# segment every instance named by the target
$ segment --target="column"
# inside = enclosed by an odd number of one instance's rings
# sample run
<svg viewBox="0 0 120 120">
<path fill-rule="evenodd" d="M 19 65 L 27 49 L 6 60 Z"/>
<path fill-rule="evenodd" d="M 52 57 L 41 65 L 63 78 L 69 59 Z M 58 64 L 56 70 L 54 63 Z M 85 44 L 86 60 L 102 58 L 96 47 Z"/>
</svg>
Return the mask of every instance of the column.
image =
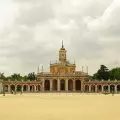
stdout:
<svg viewBox="0 0 120 120">
<path fill-rule="evenodd" d="M 85 93 L 86 92 L 85 89 L 85 84 L 83 84 L 83 92 Z"/>
<path fill-rule="evenodd" d="M 114 85 L 115 89 L 115 93 L 117 93 L 117 85 Z"/>
<path fill-rule="evenodd" d="M 10 90 L 10 85 L 8 85 L 8 93 L 12 92 Z"/>
<path fill-rule="evenodd" d="M 16 95 L 17 89 L 17 85 L 15 85 L 15 91 L 14 91 Z"/>
<path fill-rule="evenodd" d="M 60 79 L 58 79 L 57 82 L 57 90 L 60 91 Z"/>
<path fill-rule="evenodd" d="M 98 92 L 97 87 L 97 85 L 95 85 L 95 92 L 97 93 Z"/>
<path fill-rule="evenodd" d="M 91 85 L 89 85 L 89 92 L 91 92 Z"/>
<path fill-rule="evenodd" d="M 36 90 L 38 93 L 38 85 L 36 85 Z"/>
<path fill-rule="evenodd" d="M 102 94 L 104 91 L 104 86 L 102 84 Z"/>
<path fill-rule="evenodd" d="M 52 78 L 50 81 L 50 91 L 52 91 Z"/>
<path fill-rule="evenodd" d="M 15 94 L 17 91 L 17 85 L 15 85 Z"/>
<path fill-rule="evenodd" d="M 44 91 L 44 79 L 42 79 L 42 91 Z"/>
<path fill-rule="evenodd" d="M 36 85 L 32 85 L 34 86 L 34 91 L 32 92 L 36 92 Z"/>
<path fill-rule="evenodd" d="M 27 92 L 30 92 L 30 85 L 28 85 L 27 88 Z"/>
<path fill-rule="evenodd" d="M 23 85 L 21 85 L 21 91 L 23 94 Z"/>
<path fill-rule="evenodd" d="M 84 92 L 84 82 L 83 84 L 84 79 L 82 79 L 81 82 L 81 92 Z"/>
<path fill-rule="evenodd" d="M 68 91 L 68 79 L 66 79 L 65 82 L 65 90 Z"/>
<path fill-rule="evenodd" d="M 75 88 L 75 79 L 73 79 L 73 91 L 77 90 Z"/>
<path fill-rule="evenodd" d="M 108 93 L 110 93 L 110 85 L 108 85 Z"/>
<path fill-rule="evenodd" d="M 81 92 L 84 92 L 84 80 L 85 82 L 84 77 L 82 77 L 80 81 L 81 81 Z"/>
</svg>

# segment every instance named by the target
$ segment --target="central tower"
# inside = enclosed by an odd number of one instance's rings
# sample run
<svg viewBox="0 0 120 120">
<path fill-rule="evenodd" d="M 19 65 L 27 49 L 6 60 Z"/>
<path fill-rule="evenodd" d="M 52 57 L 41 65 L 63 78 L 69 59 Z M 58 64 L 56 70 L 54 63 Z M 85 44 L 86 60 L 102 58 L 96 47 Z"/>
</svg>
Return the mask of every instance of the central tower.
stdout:
<svg viewBox="0 0 120 120">
<path fill-rule="evenodd" d="M 63 41 L 62 42 L 62 46 L 59 51 L 59 61 L 56 61 L 56 63 L 50 63 L 50 72 L 53 73 L 69 73 L 67 72 L 71 73 L 74 73 L 75 71 L 76 66 L 75 63 L 70 63 L 67 59 L 66 53 L 67 53 L 66 49 L 64 48 Z"/>
<path fill-rule="evenodd" d="M 67 60 L 66 57 L 66 52 L 67 52 L 64 47 L 63 42 L 62 40 L 62 46 L 60 50 L 59 51 L 59 62 L 63 64 L 65 64 Z"/>
</svg>

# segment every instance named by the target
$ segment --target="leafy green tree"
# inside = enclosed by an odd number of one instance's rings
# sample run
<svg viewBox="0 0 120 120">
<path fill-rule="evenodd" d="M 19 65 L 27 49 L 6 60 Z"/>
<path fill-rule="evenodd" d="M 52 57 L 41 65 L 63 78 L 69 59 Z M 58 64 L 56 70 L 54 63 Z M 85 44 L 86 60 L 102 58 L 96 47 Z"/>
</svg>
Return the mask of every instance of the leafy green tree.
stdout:
<svg viewBox="0 0 120 120">
<path fill-rule="evenodd" d="M 32 81 L 36 80 L 36 76 L 34 72 L 28 74 L 28 78 L 31 82 Z"/>
<path fill-rule="evenodd" d="M 22 81 L 28 81 L 28 76 L 26 75 L 25 76 L 24 75 L 22 79 L 24 80 Z"/>
<path fill-rule="evenodd" d="M 98 69 L 97 74 L 96 72 L 93 76 L 94 79 L 103 80 L 101 79 L 105 80 L 108 80 L 110 77 L 108 68 L 104 65 L 101 65 L 99 71 Z"/>
<path fill-rule="evenodd" d="M 21 81 L 22 80 L 22 76 L 19 74 L 14 73 L 14 74 L 9 77 L 11 80 L 16 81 L 14 80 Z"/>
<path fill-rule="evenodd" d="M 5 80 L 6 76 L 5 78 L 4 73 L 0 73 L 0 79 Z"/>
<path fill-rule="evenodd" d="M 94 81 L 93 76 L 89 75 L 88 76 L 88 80 L 93 81 Z"/>
<path fill-rule="evenodd" d="M 120 80 L 120 67 L 116 67 L 118 68 L 112 68 L 114 69 L 110 70 L 110 79 L 114 80 L 117 79 L 115 80 Z"/>
</svg>

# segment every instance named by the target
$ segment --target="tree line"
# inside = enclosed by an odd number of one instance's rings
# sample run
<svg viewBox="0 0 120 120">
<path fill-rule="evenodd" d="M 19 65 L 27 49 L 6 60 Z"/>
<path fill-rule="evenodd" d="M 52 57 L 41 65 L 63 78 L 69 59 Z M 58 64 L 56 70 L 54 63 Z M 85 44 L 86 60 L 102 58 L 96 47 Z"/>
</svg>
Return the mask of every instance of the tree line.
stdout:
<svg viewBox="0 0 120 120">
<path fill-rule="evenodd" d="M 96 80 L 94 79 L 99 80 L 101 80 L 99 81 L 104 80 L 104 81 L 111 80 L 120 80 L 120 67 L 117 67 L 110 70 L 104 65 L 101 65 L 99 70 L 94 74 L 92 75 L 94 76 L 90 76 L 91 81 L 92 80 Z"/>
<path fill-rule="evenodd" d="M 110 79 L 111 80 L 120 80 L 120 67 L 117 67 L 110 70 L 104 65 L 101 65 L 97 72 L 92 75 L 94 76 L 90 76 L 89 74 L 89 79 L 92 81 L 97 80 L 101 81 L 102 80 L 106 81 Z M 22 76 L 19 74 L 15 73 L 11 75 L 6 77 L 4 74 L 5 73 L 0 73 L 0 79 L 5 80 L 3 81 L 8 81 L 9 80 L 13 81 L 17 80 L 18 81 L 23 81 L 21 80 L 25 81 L 29 81 L 27 80 L 34 81 L 37 79 L 37 78 L 35 73 L 33 72 L 31 73 L 27 74 L 29 75 Z"/>
<path fill-rule="evenodd" d="M 0 79 L 5 80 L 3 81 L 8 81 L 9 80 L 13 81 L 17 80 L 18 81 L 23 81 L 21 80 L 25 81 L 29 81 L 27 80 L 34 81 L 38 78 L 36 78 L 36 74 L 33 72 L 31 73 L 30 73 L 27 75 L 23 76 L 19 74 L 15 73 L 11 75 L 6 77 L 4 74 L 5 73 L 0 73 Z"/>
</svg>

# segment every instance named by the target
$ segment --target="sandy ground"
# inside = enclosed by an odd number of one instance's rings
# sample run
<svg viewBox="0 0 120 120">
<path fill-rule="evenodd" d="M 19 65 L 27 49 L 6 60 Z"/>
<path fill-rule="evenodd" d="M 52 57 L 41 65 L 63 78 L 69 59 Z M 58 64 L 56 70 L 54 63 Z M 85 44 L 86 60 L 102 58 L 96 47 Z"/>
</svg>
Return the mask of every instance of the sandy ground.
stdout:
<svg viewBox="0 0 120 120">
<path fill-rule="evenodd" d="M 42 93 L 40 94 L 25 94 L 19 95 L 21 94 L 13 95 L 8 95 L 4 96 L 0 95 L 0 120 L 120 120 L 120 95 L 113 95 L 115 96 L 109 95 L 89 94 L 88 95 L 84 94 L 74 94 L 70 93 L 70 94 L 63 93 L 57 94 L 59 93 Z"/>
</svg>

